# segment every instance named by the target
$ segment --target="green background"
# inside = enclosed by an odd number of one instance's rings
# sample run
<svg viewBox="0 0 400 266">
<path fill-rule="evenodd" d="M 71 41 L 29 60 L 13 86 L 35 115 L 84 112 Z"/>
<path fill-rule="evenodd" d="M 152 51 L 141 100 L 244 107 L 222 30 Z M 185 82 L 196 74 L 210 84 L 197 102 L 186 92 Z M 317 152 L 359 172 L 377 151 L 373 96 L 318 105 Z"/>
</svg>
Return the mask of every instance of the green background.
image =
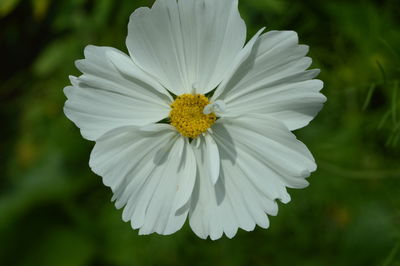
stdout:
<svg viewBox="0 0 400 266">
<path fill-rule="evenodd" d="M 247 24 L 249 37 L 263 26 L 276 30 L 291 29 L 299 33 L 301 43 L 310 45 L 310 55 L 314 60 L 314 66 L 322 70 L 319 78 L 325 82 L 324 92 L 328 100 L 320 114 L 309 126 L 294 132 L 314 153 L 319 169 L 309 178 L 311 185 L 303 190 L 289 190 L 293 201 L 286 205 L 280 204 L 279 216 L 271 217 L 271 227 L 266 230 L 258 228 L 252 232 L 240 231 L 231 241 L 225 237 L 217 241 L 198 239 L 187 225 L 173 236 L 140 236 L 121 220 L 121 211 L 116 210 L 111 202 L 111 191 L 102 185 L 101 178 L 89 171 L 88 160 L 93 143 L 82 139 L 78 129 L 64 115 L 62 110 L 65 99 L 62 89 L 69 84 L 68 75 L 80 75 L 74 65 L 74 61 L 83 57 L 83 48 L 89 44 L 116 47 L 124 51 L 127 26 L 130 13 L 139 6 L 151 6 L 152 1 L 136 0 L 69 0 L 61 1 L 39 0 L 0 0 L 0 43 L 1 49 L 0 116 L 0 265 L 38 265 L 42 266 L 75 265 L 388 265 L 400 265 L 400 64 L 400 1 L 312 1 L 242 0 L 239 5 L 240 11 Z"/>
</svg>

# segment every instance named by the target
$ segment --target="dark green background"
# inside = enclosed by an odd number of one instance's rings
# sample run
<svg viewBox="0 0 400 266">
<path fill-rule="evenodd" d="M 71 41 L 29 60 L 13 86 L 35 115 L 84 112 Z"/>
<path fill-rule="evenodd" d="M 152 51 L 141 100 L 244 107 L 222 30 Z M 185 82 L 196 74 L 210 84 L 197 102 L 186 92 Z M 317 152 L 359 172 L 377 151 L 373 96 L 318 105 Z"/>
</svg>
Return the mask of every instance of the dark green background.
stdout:
<svg viewBox="0 0 400 266">
<path fill-rule="evenodd" d="M 62 90 L 69 82 L 68 75 L 79 75 L 73 61 L 83 57 L 83 48 L 88 44 L 111 46 L 127 51 L 124 46 L 129 15 L 138 6 L 150 6 L 153 1 L 135 0 L 111 1 L 68 0 L 62 1 L 38 0 L 0 0 L 0 43 L 1 47 L 0 118 L 0 265 L 38 265 L 42 266 L 75 265 L 384 265 L 400 265 L 400 73 L 400 1 L 311 1 L 241 0 L 239 8 L 248 26 L 249 37 L 263 26 L 275 30 L 291 29 L 299 33 L 301 43 L 311 45 L 310 54 L 314 60 L 314 66 L 322 70 L 320 77 L 325 83 L 324 94 L 329 98 L 323 110 L 309 126 L 295 132 L 314 154 L 319 168 L 310 178 L 311 185 L 303 190 L 290 190 L 292 202 L 286 205 L 280 204 L 279 216 L 271 218 L 271 227 L 267 230 L 258 228 L 253 232 L 239 231 L 234 239 L 223 238 L 215 242 L 197 238 L 187 225 L 173 236 L 140 236 L 121 220 L 121 211 L 117 211 L 111 202 L 111 191 L 102 185 L 101 178 L 90 172 L 88 160 L 93 144 L 81 137 L 78 129 L 64 116 L 62 108 L 65 100 Z"/>
</svg>

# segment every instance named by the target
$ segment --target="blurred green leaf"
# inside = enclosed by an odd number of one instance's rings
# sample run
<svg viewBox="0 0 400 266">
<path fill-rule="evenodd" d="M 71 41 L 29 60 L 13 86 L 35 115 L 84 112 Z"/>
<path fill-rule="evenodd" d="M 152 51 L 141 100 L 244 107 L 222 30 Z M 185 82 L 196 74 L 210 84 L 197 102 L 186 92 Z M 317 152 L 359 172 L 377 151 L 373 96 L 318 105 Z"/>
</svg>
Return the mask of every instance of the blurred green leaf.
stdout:
<svg viewBox="0 0 400 266">
<path fill-rule="evenodd" d="M 375 84 L 371 84 L 371 85 L 368 91 L 367 96 L 362 109 L 365 110 L 366 110 L 371 100 L 372 95 L 376 87 Z"/>
<path fill-rule="evenodd" d="M 392 91 L 393 91 L 391 104 L 392 116 L 393 120 L 393 124 L 396 125 L 397 123 L 397 114 L 399 103 L 400 99 L 399 101 L 397 94 L 398 90 L 398 85 L 399 81 L 397 79 L 394 83 L 394 85 Z"/>
<path fill-rule="evenodd" d="M 50 0 L 32 0 L 33 7 L 33 11 L 34 15 L 37 19 L 42 19 L 45 15 L 48 9 L 50 4 Z"/>
<path fill-rule="evenodd" d="M 25 258 L 21 258 L 22 260 L 18 265 L 25 266 L 35 265 L 48 266 L 81 266 L 88 265 L 94 254 L 94 249 L 93 244 L 87 236 L 81 232 L 77 232 L 72 229 L 62 228 L 56 228 L 52 230 L 50 229 L 45 236 L 41 237 L 41 241 L 36 245 L 31 247 L 31 248 L 27 253 L 31 255 Z"/>
<path fill-rule="evenodd" d="M 393 265 L 393 263 L 395 259 L 396 255 L 398 252 L 400 247 L 400 243 L 397 243 L 392 249 L 389 254 L 387 258 L 382 265 L 383 266 L 389 266 Z"/>
<path fill-rule="evenodd" d="M 21 0 L 1 0 L 0 3 L 0 18 L 5 16 L 7 15 L 14 10 L 20 1 Z"/>
<path fill-rule="evenodd" d="M 74 60 L 71 60 L 70 54 L 79 54 L 79 48 L 81 48 L 79 39 L 71 37 L 64 37 L 56 40 L 48 45 L 41 53 L 36 60 L 33 65 L 33 70 L 36 75 L 41 76 L 47 76 L 63 67 L 67 63 L 71 64 Z"/>
<path fill-rule="evenodd" d="M 99 28 L 103 27 L 104 28 L 106 26 L 108 18 L 109 18 L 114 2 L 115 1 L 105 0 L 98 0 L 100 1 L 96 1 L 96 4 L 93 12 L 94 22 Z"/>
</svg>

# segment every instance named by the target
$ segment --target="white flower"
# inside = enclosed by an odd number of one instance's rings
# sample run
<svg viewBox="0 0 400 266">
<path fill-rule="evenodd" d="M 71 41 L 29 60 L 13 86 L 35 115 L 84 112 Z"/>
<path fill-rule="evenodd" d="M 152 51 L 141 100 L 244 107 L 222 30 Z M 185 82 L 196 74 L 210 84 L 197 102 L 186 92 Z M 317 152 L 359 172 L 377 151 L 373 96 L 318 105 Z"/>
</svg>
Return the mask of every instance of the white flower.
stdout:
<svg viewBox="0 0 400 266">
<path fill-rule="evenodd" d="M 83 74 L 78 77 L 70 77 L 72 85 L 65 88 L 67 99 L 65 113 L 81 130 L 83 137 L 97 142 L 90 156 L 90 166 L 112 190 L 117 209 L 124 207 L 123 218 L 142 234 L 172 234 L 181 228 L 188 215 L 191 228 L 201 238 L 219 239 L 224 233 L 231 239 L 239 228 L 249 231 L 254 229 L 256 224 L 264 228 L 270 226 L 267 214 L 276 216 L 278 209 L 276 199 L 286 204 L 291 199 L 285 188 L 305 188 L 308 184 L 306 178 L 317 168 L 314 160 L 306 146 L 295 138 L 291 131 L 306 126 L 320 110 L 326 99 L 320 92 L 324 84 L 315 78 L 320 70 L 305 70 L 311 65 L 307 46 L 298 44 L 297 34 L 292 31 L 270 31 L 263 34 L 261 29 L 245 46 L 246 26 L 239 13 L 237 0 L 157 0 L 152 8 L 139 8 L 131 15 L 128 27 L 127 45 L 129 56 L 113 48 L 89 46 L 85 50 L 85 59 L 76 61 L 76 66 Z"/>
</svg>

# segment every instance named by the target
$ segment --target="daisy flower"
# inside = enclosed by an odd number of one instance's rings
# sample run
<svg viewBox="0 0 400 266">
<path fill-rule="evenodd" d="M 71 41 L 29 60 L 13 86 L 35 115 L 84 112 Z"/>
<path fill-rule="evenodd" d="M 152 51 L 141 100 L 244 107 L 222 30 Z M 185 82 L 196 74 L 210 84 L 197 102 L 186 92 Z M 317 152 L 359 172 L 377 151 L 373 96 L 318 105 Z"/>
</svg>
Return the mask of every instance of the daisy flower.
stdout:
<svg viewBox="0 0 400 266">
<path fill-rule="evenodd" d="M 305 188 L 308 184 L 306 179 L 316 168 L 315 161 L 306 146 L 290 132 L 304 127 L 316 116 L 326 99 L 320 92 L 324 84 L 315 78 L 320 70 L 309 70 L 312 60 L 307 56 L 308 46 L 298 44 L 298 35 L 292 31 L 259 31 L 246 43 L 246 25 L 238 13 L 238 0 L 157 0 L 151 8 L 139 8 L 130 17 L 126 42 L 129 55 L 110 47 L 86 46 L 83 59 L 75 62 L 82 75 L 70 78 L 72 85 L 64 89 L 67 99 L 64 109 L 66 116 L 80 128 L 83 137 L 96 143 L 90 157 L 89 165 L 94 172 L 102 177 L 104 184 L 112 189 L 116 208 L 123 208 L 122 218 L 141 234 L 172 234 L 181 228 L 187 219 L 194 233 L 202 238 L 218 239 L 224 234 L 231 239 L 240 228 L 250 232 L 257 225 L 266 229 L 269 225 L 268 215 L 277 215 L 277 199 L 286 204 L 291 200 L 286 188 Z"/>
</svg>

